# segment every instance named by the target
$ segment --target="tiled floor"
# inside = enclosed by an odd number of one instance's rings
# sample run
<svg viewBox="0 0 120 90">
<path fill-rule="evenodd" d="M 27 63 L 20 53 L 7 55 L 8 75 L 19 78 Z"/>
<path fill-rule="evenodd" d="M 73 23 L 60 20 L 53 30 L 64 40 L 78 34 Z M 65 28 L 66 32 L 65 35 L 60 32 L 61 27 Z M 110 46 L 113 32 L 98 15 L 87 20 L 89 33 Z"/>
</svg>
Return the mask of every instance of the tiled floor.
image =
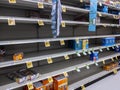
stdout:
<svg viewBox="0 0 120 90">
<path fill-rule="evenodd" d="M 86 88 L 86 90 L 120 90 L 120 72 L 119 70 L 118 74 L 114 75 L 112 75 L 100 81 L 99 81 L 96 83 Z"/>
</svg>

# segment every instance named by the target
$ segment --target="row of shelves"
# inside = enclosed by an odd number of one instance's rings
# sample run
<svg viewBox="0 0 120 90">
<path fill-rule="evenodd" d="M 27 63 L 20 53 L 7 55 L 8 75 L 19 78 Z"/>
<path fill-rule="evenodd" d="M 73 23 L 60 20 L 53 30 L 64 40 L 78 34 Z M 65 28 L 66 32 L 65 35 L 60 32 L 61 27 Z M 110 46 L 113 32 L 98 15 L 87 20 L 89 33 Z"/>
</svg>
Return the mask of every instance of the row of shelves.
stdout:
<svg viewBox="0 0 120 90">
<path fill-rule="evenodd" d="M 89 61 L 88 57 L 84 57 L 72 59 L 66 61 L 66 60 L 62 62 L 54 63 L 53 63 L 50 65 L 45 65 L 34 68 L 36 70 L 40 73 L 40 77 L 34 80 L 30 81 L 26 81 L 25 83 L 19 84 L 15 82 L 11 82 L 11 80 L 9 80 L 4 74 L 3 76 L 1 75 L 2 82 L 0 84 L 1 85 L 0 88 L 1 90 L 14 89 L 24 86 L 31 82 L 34 83 L 34 82 L 38 82 L 38 81 L 46 79 L 48 76 L 48 78 L 51 77 L 61 74 L 65 72 L 70 72 L 76 70 L 76 68 L 80 68 L 79 69 L 86 67 L 87 68 L 86 66 L 90 66 L 89 67 L 94 64 L 98 63 L 99 66 L 99 63 L 104 61 L 105 62 L 108 60 L 112 59 L 110 58 L 115 58 L 120 55 L 118 54 L 120 53 L 110 52 L 104 52 L 100 54 L 100 56 L 99 60 L 95 62 Z M 7 83 L 8 84 L 3 84 L 3 82 Z"/>
<path fill-rule="evenodd" d="M 31 18 L 18 17 L 14 17 L 10 16 L 12 17 L 8 16 L 0 16 L 0 21 L 4 23 L 8 23 L 8 25 L 13 26 L 14 26 L 18 23 L 22 23 L 27 24 L 25 23 L 32 24 L 38 24 L 40 26 L 44 26 L 46 24 L 51 24 L 51 19 L 45 19 L 39 18 L 41 19 Z M 89 25 L 89 22 L 74 21 L 66 20 L 62 20 L 62 24 L 61 22 L 62 27 L 66 27 L 66 25 Z M 115 24 L 103 23 L 96 23 L 97 26 L 101 26 L 108 27 L 106 26 L 111 27 L 119 27 L 120 25 L 119 24 Z"/>
<path fill-rule="evenodd" d="M 120 34 L 117 34 L 113 35 L 104 35 L 90 36 L 84 36 L 70 37 L 66 37 L 56 38 L 52 38 L 38 39 L 33 39 L 19 40 L 4 40 L 0 41 L 0 45 L 10 45 L 23 44 L 35 43 L 39 43 L 50 42 L 48 43 L 52 42 L 61 41 L 61 40 L 63 41 L 72 40 L 76 40 L 76 41 L 80 39 L 80 40 L 85 39 L 92 39 L 97 38 L 95 39 L 100 38 L 113 37 L 119 37 L 120 35 Z"/>
<path fill-rule="evenodd" d="M 82 55 L 80 54 L 87 55 L 88 54 L 89 56 L 90 53 L 95 51 L 96 50 L 100 50 L 98 51 L 103 52 L 103 49 L 105 49 L 109 50 L 110 47 L 114 48 L 118 46 L 119 44 L 120 46 L 120 43 L 117 44 L 112 46 L 98 46 L 92 45 L 89 49 L 83 50 L 77 50 L 77 51 L 69 49 L 65 49 L 53 50 L 49 50 L 50 54 L 45 54 L 48 53 L 48 51 L 39 52 L 37 54 L 37 52 L 26 54 L 25 54 L 23 59 L 22 60 L 14 61 L 8 56 L 9 57 L 4 57 L 2 61 L 0 63 L 0 68 L 2 68 L 12 66 L 23 64 L 26 64 L 28 62 L 34 62 L 46 60 L 46 63 L 49 58 L 50 58 L 54 60 L 54 58 L 63 57 L 67 56 L 68 58 L 70 54 L 71 55 L 75 54 L 80 57 Z"/>
<path fill-rule="evenodd" d="M 35 8 L 39 7 L 40 8 L 38 5 L 40 4 L 42 9 L 44 8 L 48 9 L 46 8 L 51 8 L 52 6 L 52 4 L 50 3 L 42 2 L 44 3 L 36 1 L 24 0 L 19 0 L 21 1 L 17 1 L 16 5 L 15 3 L 15 8 L 17 4 L 19 6 L 24 6 L 28 7 Z M 63 12 L 64 12 L 68 13 L 66 11 L 74 12 L 85 13 L 89 13 L 89 10 L 84 9 L 76 7 L 66 5 L 62 5 Z M 119 19 L 119 15 L 112 14 L 101 12 L 97 12 L 98 16 L 102 17 L 106 17 L 109 18 L 107 17 L 115 19 Z M 2 4 L 9 4 L 8 0 L 1 0 L 0 4 L 1 3 Z M 12 5 L 13 7 L 13 4 Z"/>
</svg>

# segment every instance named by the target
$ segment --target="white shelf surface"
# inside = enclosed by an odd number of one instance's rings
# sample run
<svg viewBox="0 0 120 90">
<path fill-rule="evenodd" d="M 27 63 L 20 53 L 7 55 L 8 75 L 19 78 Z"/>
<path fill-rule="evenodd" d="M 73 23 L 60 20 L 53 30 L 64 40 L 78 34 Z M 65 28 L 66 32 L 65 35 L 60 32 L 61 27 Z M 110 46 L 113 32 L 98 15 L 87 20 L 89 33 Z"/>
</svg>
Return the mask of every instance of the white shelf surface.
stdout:
<svg viewBox="0 0 120 90">
<path fill-rule="evenodd" d="M 86 64 L 91 65 L 95 63 L 91 61 L 90 62 L 88 58 L 90 57 L 86 56 L 86 57 L 76 58 L 77 59 L 66 60 L 62 62 L 55 63 L 48 65 L 41 66 L 37 68 L 35 68 L 41 75 L 40 77 L 34 80 L 25 82 L 26 83 L 19 84 L 15 82 L 13 82 L 6 77 L 4 76 L 6 75 L 1 76 L 3 75 L 0 76 L 2 82 L 0 83 L 1 87 L 0 85 L 0 90 L 13 89 L 15 89 L 23 86 L 30 82 L 34 82 L 33 83 L 47 78 L 51 76 L 55 76 L 63 73 L 64 72 L 70 72 L 75 70 L 77 68 L 75 67 L 82 68 L 86 66 Z M 105 53 L 101 53 L 99 57 L 100 57 L 98 61 L 96 62 L 100 62 L 104 60 L 107 60 L 113 57 L 119 56 L 119 53 L 111 52 L 103 52 Z M 8 84 L 5 84 L 6 83 Z"/>
<path fill-rule="evenodd" d="M 0 45 L 9 45 L 22 44 L 33 43 L 37 43 L 49 41 L 50 42 L 64 40 L 70 40 L 83 39 L 90 39 L 99 38 L 112 37 L 119 37 L 120 35 L 120 34 L 115 34 L 117 35 L 105 35 L 91 36 L 82 36 L 72 37 L 68 37 L 56 38 L 52 38 L 38 39 L 33 39 L 19 40 L 8 40 L 0 41 Z"/>
<path fill-rule="evenodd" d="M 52 23 L 51 22 L 51 19 L 35 18 L 30 18 L 20 17 L 6 16 L 0 16 L 0 21 L 4 23 L 7 23 L 8 21 L 8 19 L 13 19 L 17 22 L 15 23 L 33 23 L 31 24 L 35 23 L 33 24 L 38 24 L 38 21 L 41 20 L 45 23 L 48 24 Z M 73 21 L 67 20 L 66 20 L 61 21 L 67 24 L 65 25 L 89 25 L 89 22 Z M 102 23 L 98 23 L 95 25 L 100 26 L 106 26 L 115 27 L 119 27 L 120 25 L 118 24 L 114 24 Z"/>
<path fill-rule="evenodd" d="M 38 1 L 26 0 L 18 0 L 16 4 L 15 5 L 21 6 L 32 7 L 37 8 L 37 5 Z M 85 13 L 89 13 L 89 10 L 84 9 L 76 7 L 65 5 L 61 5 L 64 7 L 66 7 L 67 11 L 78 12 Z M 102 17 L 106 16 L 111 18 L 115 18 L 113 16 L 114 14 L 105 13 L 101 12 L 97 12 L 102 14 Z M 43 3 L 45 7 L 50 8 L 52 7 L 52 4 L 51 3 L 47 3 L 45 2 Z M 2 4 L 9 4 L 8 1 L 9 0 L 1 0 L 0 4 L 1 3 Z M 115 8 L 110 5 L 107 5 L 110 7 L 111 6 L 113 8 Z M 13 3 L 12 5 L 14 5 Z M 116 9 L 118 9 L 117 7 Z M 86 2 L 86 1 L 85 0 L 85 2 Z"/>
<path fill-rule="evenodd" d="M 11 66 L 17 65 L 24 64 L 29 61 L 36 62 L 36 61 L 40 61 L 47 60 L 48 57 L 49 59 L 49 57 L 53 59 L 59 57 L 64 57 L 64 55 L 69 55 L 76 54 L 78 51 L 80 54 L 83 53 L 83 50 L 75 50 L 77 51 L 70 49 L 59 49 L 57 50 L 52 50 L 48 52 L 48 51 L 37 52 L 33 53 L 29 53 L 24 55 L 24 59 L 19 61 L 14 61 L 11 59 L 12 57 L 13 56 L 9 57 L 11 56 L 2 58 L 1 57 L 0 68 Z M 92 52 L 93 49 L 96 50 L 104 49 L 108 47 L 104 46 L 99 46 L 91 45 L 90 48 L 85 50 L 87 53 L 88 51 L 88 50 Z M 112 46 L 107 46 L 110 47 L 115 47 L 115 45 Z M 116 44 L 116 45 L 120 45 L 120 43 Z"/>
<path fill-rule="evenodd" d="M 94 75 L 88 77 L 77 82 L 70 85 L 69 86 L 69 90 L 74 90 L 80 87 L 81 86 L 86 84 L 97 79 L 106 75 L 114 71 L 112 70 L 108 71 L 103 71 Z M 120 69 L 120 67 L 115 68 L 118 69 Z"/>
</svg>

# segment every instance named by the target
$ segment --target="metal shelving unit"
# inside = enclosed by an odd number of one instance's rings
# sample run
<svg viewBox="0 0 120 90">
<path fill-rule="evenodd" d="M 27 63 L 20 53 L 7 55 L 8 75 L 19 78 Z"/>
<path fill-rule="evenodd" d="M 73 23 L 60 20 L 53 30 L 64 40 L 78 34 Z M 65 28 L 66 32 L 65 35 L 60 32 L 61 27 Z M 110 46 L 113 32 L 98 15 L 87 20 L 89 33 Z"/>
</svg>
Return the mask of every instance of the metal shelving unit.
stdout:
<svg viewBox="0 0 120 90">
<path fill-rule="evenodd" d="M 18 3 L 14 4 L 20 6 L 32 7 L 37 8 L 37 4 L 40 3 L 38 1 L 26 0 L 20 0 L 16 2 Z M 89 10 L 84 9 L 70 6 L 66 5 L 61 5 L 66 8 L 66 10 L 73 12 L 87 13 L 89 13 Z M 99 13 L 101 13 L 103 18 L 104 17 L 114 18 L 114 16 L 119 16 L 117 15 L 111 14 L 100 12 L 96 13 L 99 15 Z M 52 4 L 50 3 L 43 2 L 43 4 L 45 7 L 46 8 L 51 8 Z M 1 2 L 0 3 L 5 4 L 9 4 L 8 0 L 1 0 Z M 116 8 L 111 5 L 109 5 L 105 4 L 106 5 L 113 9 L 115 9 L 120 10 L 119 8 Z M 86 0 L 84 1 L 87 2 Z M 101 3 L 103 4 L 105 3 Z M 14 5 L 13 3 L 12 5 Z"/>
<path fill-rule="evenodd" d="M 97 46 L 97 44 L 93 45 L 90 43 L 91 44 L 89 49 L 82 50 L 78 50 L 76 51 L 72 49 L 66 48 L 54 50 L 53 51 L 51 47 L 47 52 L 47 50 L 45 51 L 40 51 L 40 43 L 50 42 L 55 43 L 62 40 L 66 41 L 70 40 L 87 39 L 96 39 L 110 37 L 120 37 L 120 34 L 114 33 L 102 35 L 96 34 L 99 32 L 96 32 L 92 35 L 84 35 L 86 34 L 85 32 L 82 36 L 80 35 L 76 35 L 75 29 L 73 29 L 73 32 L 71 36 L 66 36 L 68 37 L 62 36 L 61 36 L 58 38 L 52 38 L 46 37 L 48 38 L 42 38 L 38 36 L 32 39 L 16 39 L 16 38 L 12 40 L 8 38 L 0 41 L 0 46 L 12 46 L 16 47 L 18 45 L 23 45 L 36 44 L 38 50 L 34 52 L 25 53 L 25 58 L 20 61 L 13 61 L 10 56 L 5 56 L 0 62 L 0 69 L 2 69 L 10 67 L 14 67 L 14 66 L 23 64 L 24 67 L 26 63 L 27 62 L 31 61 L 33 63 L 41 61 L 46 61 L 47 64 L 38 66 L 39 67 L 33 67 L 33 69 L 34 69 L 40 73 L 40 77 L 34 80 L 25 82 L 21 84 L 15 83 L 17 82 L 12 81 L 5 76 L 7 75 L 4 75 L 0 74 L 0 77 L 2 82 L 0 82 L 0 90 L 7 90 L 16 89 L 24 86 L 31 82 L 33 83 L 41 80 L 61 74 L 65 73 L 63 72 L 67 72 L 69 73 L 76 70 L 76 68 L 85 68 L 87 64 L 88 65 L 91 66 L 95 64 L 96 63 L 100 64 L 99 63 L 103 62 L 103 60 L 107 61 L 115 57 L 120 56 L 120 54 L 112 51 L 102 51 L 104 52 L 100 53 L 100 57 L 98 61 L 94 62 L 89 60 L 89 55 L 88 51 L 92 51 L 90 52 L 97 51 L 101 51 L 101 49 L 113 48 L 117 47 L 120 43 L 116 43 L 115 45 L 109 46 Z M 52 4 L 50 3 L 43 2 L 44 8 L 38 8 L 38 1 L 26 0 L 16 0 L 18 1 L 14 4 L 11 4 L 7 1 L 9 0 L 1 0 L 0 2 L 0 6 L 4 7 L 11 7 L 23 9 L 25 8 L 33 10 L 43 10 L 43 11 L 47 8 L 49 12 L 51 12 L 50 11 Z M 42 28 L 37 26 L 39 20 L 46 24 L 51 24 L 51 19 L 41 18 L 30 18 L 26 17 L 10 16 L 4 16 L 0 15 L 0 23 L 6 25 L 7 22 L 8 24 L 8 20 L 11 19 L 15 20 L 16 25 L 19 24 L 31 25 L 35 24 L 37 28 L 38 32 L 36 33 L 39 33 L 39 28 L 41 29 Z M 71 83 L 69 86 L 69 90 L 73 90 L 77 88 L 81 85 L 85 84 L 94 80 L 111 72 L 113 71 L 105 72 L 107 71 L 100 71 L 100 72 L 94 75 L 93 74 L 89 77 L 74 83 Z M 71 12 L 80 13 L 89 14 L 89 10 L 83 9 L 78 7 L 74 7 L 69 5 L 62 5 L 62 7 L 65 7 L 67 11 Z M 61 21 L 63 22 L 71 27 L 76 26 L 88 26 L 89 24 L 89 22 L 77 21 L 65 20 Z M 54 62 L 54 59 L 57 58 L 63 57 L 66 55 L 74 55 L 78 53 L 81 54 L 85 53 L 84 52 L 88 54 L 86 56 L 82 56 L 75 58 L 73 57 L 68 60 L 64 60 L 62 59 L 58 62 Z M 100 23 L 95 24 L 99 27 L 106 28 L 104 27 L 115 28 L 119 28 L 120 26 L 119 24 L 101 23 Z M 100 17 L 106 18 L 115 19 L 114 16 L 118 16 L 119 15 L 110 14 L 106 13 L 98 12 L 97 13 L 99 17 L 99 13 L 103 16 Z M 47 62 L 47 58 L 51 58 L 53 59 L 53 63 L 52 64 L 48 64 Z M 115 8 L 114 6 L 108 5 L 110 9 L 120 10 L 120 8 Z M 85 3 L 89 2 L 89 0 L 83 0 Z M 100 3 L 104 4 L 103 2 Z M 12 28 L 8 26 L 7 26 L 7 27 Z M 14 26 L 12 27 L 13 29 L 14 27 Z M 23 28 L 22 26 L 21 30 Z M 45 32 L 44 32 L 45 34 L 47 33 Z M 1 28 L 4 29 L 6 28 Z M 75 0 L 77 1 L 79 0 Z"/>
<path fill-rule="evenodd" d="M 76 67 L 81 68 L 86 67 L 86 65 L 91 65 L 95 64 L 95 62 L 89 61 L 88 62 L 88 57 L 83 57 L 85 58 L 79 58 L 79 61 L 78 59 L 74 59 L 67 61 L 61 62 L 60 61 L 58 65 L 58 63 L 54 63 L 50 65 L 41 66 L 35 69 L 42 75 L 40 77 L 34 80 L 25 82 L 26 83 L 19 84 L 15 82 L 4 85 L 1 86 L 0 89 L 6 90 L 7 89 L 15 89 L 23 86 L 30 82 L 34 82 L 33 83 L 47 78 L 48 77 L 58 75 L 64 72 L 70 72 L 76 70 Z M 102 53 L 100 57 L 102 57 L 97 61 L 96 62 L 98 63 L 104 61 L 102 60 L 107 60 L 120 55 L 119 54 L 119 53 L 114 54 L 113 52 L 104 52 L 106 53 Z M 11 81 L 4 76 L 1 76 L 2 80 L 3 81 L 7 83 Z M 78 64 L 79 63 L 81 64 Z"/>
<path fill-rule="evenodd" d="M 72 37 L 58 38 L 53 38 L 39 39 L 35 39 L 21 40 L 10 40 L 0 41 L 0 45 L 9 45 L 22 44 L 35 43 L 39 43 L 49 41 L 49 42 L 53 42 L 63 40 L 70 40 L 83 39 L 90 39 L 99 38 L 112 37 L 119 37 L 120 35 L 119 34 L 117 35 L 106 35 L 92 36 L 84 36 L 76 37 Z"/>
<path fill-rule="evenodd" d="M 0 16 L 0 18 L 1 22 L 6 23 L 8 22 L 8 19 L 14 19 L 16 23 L 27 23 L 32 24 L 30 23 L 34 24 L 38 24 L 38 20 L 39 22 L 41 20 L 43 23 L 48 24 L 52 23 L 51 22 L 51 20 L 49 19 L 41 19 L 43 18 L 38 19 L 30 18 L 18 17 L 14 17 L 4 16 Z M 89 22 L 84 22 L 76 21 L 62 20 L 62 22 L 63 22 L 67 25 L 89 25 Z M 119 27 L 120 25 L 118 24 L 114 24 L 100 23 L 95 24 L 98 26 L 106 26 L 115 27 Z"/>
<path fill-rule="evenodd" d="M 35 53 L 25 54 L 26 58 L 25 56 L 24 59 L 21 61 L 14 61 L 8 58 L 5 58 L 4 61 L 6 62 L 1 62 L 0 64 L 0 68 L 4 68 L 5 67 L 17 65 L 24 64 L 27 62 L 31 61 L 32 62 L 40 61 L 47 60 L 47 58 L 50 58 L 48 57 L 53 58 L 64 57 L 64 55 L 70 55 L 77 54 L 78 51 L 81 55 L 83 52 L 83 50 L 77 50 L 77 51 L 69 49 L 61 49 L 59 50 L 52 50 L 49 52 L 55 52 L 53 54 L 49 54 L 45 55 L 47 51 L 45 51 L 41 54 L 42 53 L 36 53 L 38 52 Z M 93 47 L 96 45 L 91 46 L 91 48 L 85 50 L 86 53 L 88 53 L 88 51 L 92 52 L 94 50 L 99 50 L 108 48 L 112 47 L 116 47 L 114 46 L 118 45 L 116 46 L 120 45 L 120 43 L 112 46 L 104 47 L 106 46 L 101 46 Z"/>
</svg>

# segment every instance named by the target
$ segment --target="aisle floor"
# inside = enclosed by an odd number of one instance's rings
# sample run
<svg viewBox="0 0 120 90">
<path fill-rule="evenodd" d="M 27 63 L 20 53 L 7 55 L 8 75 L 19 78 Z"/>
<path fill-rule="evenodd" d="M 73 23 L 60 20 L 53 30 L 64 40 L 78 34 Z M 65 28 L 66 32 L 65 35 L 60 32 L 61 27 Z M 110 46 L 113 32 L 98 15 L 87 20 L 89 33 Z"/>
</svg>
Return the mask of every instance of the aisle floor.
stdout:
<svg viewBox="0 0 120 90">
<path fill-rule="evenodd" d="M 104 79 L 97 82 L 98 83 L 93 84 L 85 89 L 88 90 L 120 90 L 120 72 L 119 70 L 118 74 L 114 75 L 112 75 Z"/>
</svg>

